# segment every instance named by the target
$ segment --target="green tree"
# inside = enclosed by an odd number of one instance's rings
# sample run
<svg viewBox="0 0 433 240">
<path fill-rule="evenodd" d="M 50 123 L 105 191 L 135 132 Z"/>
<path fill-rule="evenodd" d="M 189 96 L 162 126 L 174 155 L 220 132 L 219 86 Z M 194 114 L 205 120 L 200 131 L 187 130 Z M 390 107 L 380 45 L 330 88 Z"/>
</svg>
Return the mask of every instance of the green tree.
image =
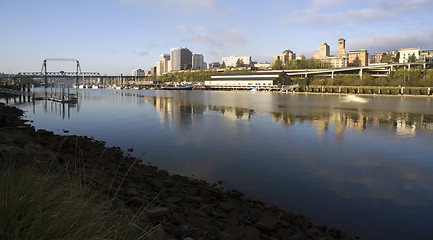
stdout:
<svg viewBox="0 0 433 240">
<path fill-rule="evenodd" d="M 285 68 L 288 69 L 298 69 L 298 61 L 296 59 L 292 59 L 289 61 L 287 61 L 285 65 L 286 65 Z"/>
<path fill-rule="evenodd" d="M 408 71 L 407 86 L 419 86 L 419 81 L 422 76 L 422 73 L 420 68 L 414 68 Z"/>
<path fill-rule="evenodd" d="M 398 63 L 400 58 L 400 52 L 397 52 L 396 57 L 395 55 L 394 62 L 397 63 Z"/>
<path fill-rule="evenodd" d="M 395 56 L 394 56 L 390 54 L 387 54 L 383 56 L 381 60 L 381 63 L 391 63 L 395 62 Z"/>
<path fill-rule="evenodd" d="M 244 67 L 245 65 L 242 59 L 238 58 L 236 65 L 236 67 Z"/>
<path fill-rule="evenodd" d="M 223 61 L 221 65 L 220 66 L 221 69 L 226 68 L 226 65 L 224 61 Z"/>
<path fill-rule="evenodd" d="M 408 61 L 410 63 L 418 61 L 417 60 L 416 56 L 414 55 L 416 54 L 413 54 L 409 56 Z"/>
<path fill-rule="evenodd" d="M 272 67 L 273 70 L 282 70 L 283 68 L 283 64 L 281 60 L 277 59 L 274 63 Z"/>
<path fill-rule="evenodd" d="M 375 85 L 372 83 L 374 83 L 374 79 L 372 75 L 368 73 L 364 73 L 363 75 L 361 84 L 364 86 L 371 86 Z"/>
</svg>

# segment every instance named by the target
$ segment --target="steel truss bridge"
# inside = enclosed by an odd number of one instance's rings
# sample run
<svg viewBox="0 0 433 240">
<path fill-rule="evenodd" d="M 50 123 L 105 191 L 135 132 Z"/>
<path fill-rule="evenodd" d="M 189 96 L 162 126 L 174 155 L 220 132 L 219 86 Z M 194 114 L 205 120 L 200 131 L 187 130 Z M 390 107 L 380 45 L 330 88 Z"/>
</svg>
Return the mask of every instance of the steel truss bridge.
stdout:
<svg viewBox="0 0 433 240">
<path fill-rule="evenodd" d="M 44 78 L 45 86 L 46 87 L 48 87 L 48 78 L 70 78 L 75 77 L 76 79 L 76 83 L 78 86 L 78 81 L 79 77 L 101 77 L 100 73 L 96 72 L 83 72 L 81 71 L 81 67 L 79 62 L 77 59 L 59 58 L 48 58 L 43 60 L 42 68 L 40 72 L 22 72 L 18 73 L 18 76 L 22 77 L 35 78 Z M 50 61 L 64 61 L 75 62 L 76 64 L 76 71 L 74 72 L 58 71 L 60 72 L 49 72 L 47 68 L 47 62 L 49 62 Z"/>
</svg>

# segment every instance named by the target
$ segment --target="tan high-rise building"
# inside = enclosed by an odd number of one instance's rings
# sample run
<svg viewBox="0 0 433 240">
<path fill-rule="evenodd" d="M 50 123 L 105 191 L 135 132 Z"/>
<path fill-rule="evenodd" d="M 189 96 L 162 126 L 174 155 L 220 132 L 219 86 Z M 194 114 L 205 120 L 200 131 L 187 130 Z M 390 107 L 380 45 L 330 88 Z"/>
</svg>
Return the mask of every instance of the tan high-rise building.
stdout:
<svg viewBox="0 0 433 240">
<path fill-rule="evenodd" d="M 280 57 L 280 60 L 284 63 L 282 64 L 286 64 L 286 62 L 288 62 L 293 59 L 296 59 L 296 54 L 294 53 L 290 50 L 287 50 L 283 51 Z"/>
<path fill-rule="evenodd" d="M 274 64 L 276 60 L 281 60 L 282 64 L 284 65 L 288 62 L 293 59 L 296 59 L 296 54 L 290 50 L 284 50 L 280 56 L 274 56 L 273 59 Z"/>
<path fill-rule="evenodd" d="M 319 50 L 314 52 L 313 58 L 316 59 L 324 59 L 330 56 L 330 48 L 328 44 L 323 42 L 319 44 Z"/>
<path fill-rule="evenodd" d="M 350 51 L 349 54 L 349 59 L 348 66 L 358 67 L 367 66 L 368 66 L 368 54 L 367 50 L 361 49 L 363 50 L 355 51 Z"/>
<path fill-rule="evenodd" d="M 341 38 L 338 41 L 338 56 L 341 56 L 346 54 L 345 47 L 345 39 Z"/>
<path fill-rule="evenodd" d="M 171 71 L 169 67 L 170 54 L 161 54 L 160 57 L 160 61 L 156 63 L 156 72 L 157 76 L 159 76 L 163 74 L 167 73 Z"/>
</svg>

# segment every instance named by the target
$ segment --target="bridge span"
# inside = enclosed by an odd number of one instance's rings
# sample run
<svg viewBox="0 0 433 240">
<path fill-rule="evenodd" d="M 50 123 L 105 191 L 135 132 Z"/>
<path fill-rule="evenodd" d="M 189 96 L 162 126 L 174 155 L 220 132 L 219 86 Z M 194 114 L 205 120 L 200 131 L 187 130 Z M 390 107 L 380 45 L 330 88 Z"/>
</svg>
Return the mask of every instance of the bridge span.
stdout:
<svg viewBox="0 0 433 240">
<path fill-rule="evenodd" d="M 357 73 L 362 78 L 363 73 L 369 73 L 376 77 L 381 76 L 389 76 L 389 74 L 397 69 L 402 67 L 410 70 L 414 66 L 422 66 L 423 69 L 432 68 L 433 62 L 417 62 L 413 63 L 402 63 L 388 64 L 372 65 L 360 67 L 333 68 L 323 69 L 308 69 L 286 70 L 258 71 L 261 72 L 284 72 L 288 76 L 307 77 L 313 75 L 327 75 L 334 79 L 334 75 L 340 73 L 344 73 L 348 74 L 353 73 Z"/>
</svg>

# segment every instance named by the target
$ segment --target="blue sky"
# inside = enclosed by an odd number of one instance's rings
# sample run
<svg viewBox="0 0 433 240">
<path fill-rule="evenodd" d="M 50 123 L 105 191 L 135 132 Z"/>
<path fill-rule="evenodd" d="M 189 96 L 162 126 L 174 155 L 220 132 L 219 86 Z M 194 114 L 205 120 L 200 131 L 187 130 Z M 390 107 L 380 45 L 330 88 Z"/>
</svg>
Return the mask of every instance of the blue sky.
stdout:
<svg viewBox="0 0 433 240">
<path fill-rule="evenodd" d="M 159 54 L 170 52 L 170 48 L 187 47 L 194 53 L 203 53 L 206 62 L 221 61 L 222 57 L 233 55 L 242 56 L 252 56 L 254 62 L 271 61 L 273 55 L 279 55 L 284 49 L 290 49 L 298 55 L 311 56 L 321 42 L 327 42 L 331 48 L 331 54 L 336 54 L 338 38 L 346 38 L 346 50 L 366 49 L 371 53 L 407 47 L 419 47 L 423 49 L 433 49 L 433 0 L 346 0 L 308 0 L 302 1 L 280 0 L 108 0 L 0 0 L 0 72 L 40 71 L 44 58 L 74 58 L 80 60 L 82 71 L 96 71 L 102 74 L 131 74 L 132 70 L 139 68 L 147 70 L 159 60 Z M 48 67 L 51 71 L 75 69 L 73 63 L 51 62 Z"/>
</svg>

